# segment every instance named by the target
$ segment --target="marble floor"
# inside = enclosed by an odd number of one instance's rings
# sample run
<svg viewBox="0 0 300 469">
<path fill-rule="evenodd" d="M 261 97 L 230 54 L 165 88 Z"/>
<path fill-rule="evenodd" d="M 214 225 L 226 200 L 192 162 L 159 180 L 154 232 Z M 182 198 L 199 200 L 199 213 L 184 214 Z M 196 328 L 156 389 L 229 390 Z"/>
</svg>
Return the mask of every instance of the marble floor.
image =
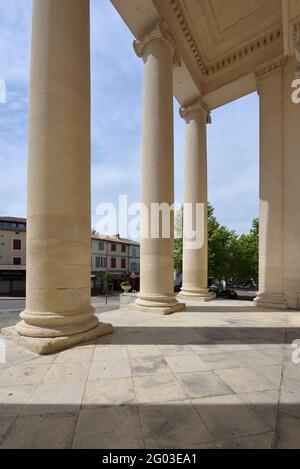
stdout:
<svg viewBox="0 0 300 469">
<path fill-rule="evenodd" d="M 300 448 L 300 313 L 295 311 L 279 312 L 257 310 L 251 301 L 215 301 L 205 304 L 189 304 L 186 311 L 167 316 L 140 312 L 128 307 L 103 312 L 100 306 L 97 311 L 101 320 L 112 322 L 115 329 L 113 334 L 52 356 L 38 356 L 6 340 L 6 362 L 0 365 L 0 448 Z M 0 328 L 15 324 L 18 319 L 18 313 L 1 311 L 0 316 Z"/>
</svg>

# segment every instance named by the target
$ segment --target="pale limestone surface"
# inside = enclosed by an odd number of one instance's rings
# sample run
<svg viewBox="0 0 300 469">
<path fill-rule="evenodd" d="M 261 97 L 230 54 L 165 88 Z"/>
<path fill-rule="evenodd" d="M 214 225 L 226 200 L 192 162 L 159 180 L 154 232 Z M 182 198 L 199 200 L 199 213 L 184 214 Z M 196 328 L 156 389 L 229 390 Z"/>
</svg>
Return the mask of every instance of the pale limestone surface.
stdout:
<svg viewBox="0 0 300 469">
<path fill-rule="evenodd" d="M 90 235 L 90 195 L 91 189 L 90 156 L 90 10 L 88 1 L 64 2 L 57 0 L 33 1 L 30 89 L 28 180 L 27 207 L 27 249 L 26 306 L 14 331 L 8 331 L 7 334 L 19 334 L 19 342 L 31 351 L 42 354 L 51 353 L 100 336 L 112 332 L 111 326 L 100 324 L 90 303 L 91 274 L 90 257 L 91 242 Z"/>
<path fill-rule="evenodd" d="M 300 447 L 300 366 L 291 362 L 292 349 L 289 341 L 300 336 L 300 312 L 261 311 L 249 302 L 212 300 L 209 304 L 190 302 L 186 311 L 169 316 L 163 316 L 130 308 L 115 310 L 99 314 L 100 319 L 114 324 L 115 333 L 57 354 L 39 357 L 7 341 L 7 363 L 0 366 L 0 448 L 72 447 L 111 448 L 121 447 L 172 448 L 249 448 Z M 17 321 L 17 314 L 0 314 L 1 323 Z"/>
<path fill-rule="evenodd" d="M 174 212 L 170 215 L 165 228 L 160 227 L 159 232 L 154 235 L 155 223 L 150 215 L 154 204 L 167 204 L 170 208 L 174 202 L 174 164 L 173 119 L 173 76 L 172 71 L 174 59 L 174 51 L 173 42 L 169 32 L 165 30 L 161 22 L 157 22 L 152 30 L 147 31 L 141 40 L 133 42 L 136 54 L 143 59 L 144 65 L 143 100 L 142 131 L 141 182 L 141 201 L 147 211 L 141 210 L 141 238 L 140 251 L 141 255 L 140 268 L 140 291 L 135 304 L 144 311 L 155 310 L 162 314 L 168 314 L 185 308 L 176 299 L 174 295 L 173 262 L 174 226 Z M 170 233 L 162 234 L 163 229 L 167 229 Z"/>
<path fill-rule="evenodd" d="M 283 293 L 283 189 L 283 159 L 284 155 L 283 138 L 283 73 L 285 60 L 282 60 L 278 67 L 269 73 L 262 71 L 257 72 L 258 89 L 260 100 L 260 174 L 259 180 L 260 188 L 260 213 L 259 236 L 259 293 L 255 300 L 259 306 L 283 309 L 287 307 L 287 301 Z"/>
<path fill-rule="evenodd" d="M 142 170 L 142 201 L 148 205 L 152 202 L 168 202 L 172 194 L 173 163 L 171 155 L 173 150 L 172 119 L 170 101 L 170 88 L 183 110 L 189 110 L 199 104 L 212 113 L 215 109 L 253 92 L 259 92 L 260 108 L 260 189 L 259 284 L 258 306 L 282 309 L 300 307 L 300 290 L 299 143 L 299 130 L 300 106 L 292 98 L 293 89 L 299 95 L 294 79 L 299 78 L 300 0 L 244 0 L 193 1 L 173 0 L 169 2 L 153 0 L 110 0 L 136 39 L 136 49 L 145 61 L 143 113 Z M 205 130 L 204 119 L 194 114 L 186 126 L 185 173 L 185 200 L 206 203 L 206 186 L 207 180 Z M 172 263 L 166 252 L 171 245 L 153 241 L 141 248 L 142 294 L 145 307 L 156 298 L 159 312 L 172 312 L 172 307 L 161 307 L 171 292 L 166 289 Z M 205 271 L 207 267 L 206 247 L 204 243 L 201 249 L 188 252 L 184 247 L 182 299 L 193 296 L 207 298 Z M 171 55 L 166 53 L 167 42 L 180 53 L 180 60 L 172 68 Z M 156 26 L 163 23 L 163 32 Z M 203 224 L 205 230 L 206 218 Z"/>
<path fill-rule="evenodd" d="M 180 116 L 185 119 L 186 126 L 185 135 L 184 179 L 184 204 L 189 204 L 193 204 L 193 215 L 187 215 L 189 210 L 187 205 L 183 213 L 183 257 L 182 288 L 178 298 L 183 298 L 207 301 L 211 300 L 216 296 L 208 290 L 207 280 L 208 276 L 208 250 L 207 227 L 207 150 L 206 125 L 209 118 L 209 111 L 205 104 L 199 99 L 190 105 L 180 109 Z M 196 237 L 193 241 L 200 244 L 195 248 L 191 248 L 189 238 L 192 226 L 200 239 L 197 242 Z M 201 215 L 195 216 L 195 207 L 199 207 L 203 209 Z"/>
</svg>

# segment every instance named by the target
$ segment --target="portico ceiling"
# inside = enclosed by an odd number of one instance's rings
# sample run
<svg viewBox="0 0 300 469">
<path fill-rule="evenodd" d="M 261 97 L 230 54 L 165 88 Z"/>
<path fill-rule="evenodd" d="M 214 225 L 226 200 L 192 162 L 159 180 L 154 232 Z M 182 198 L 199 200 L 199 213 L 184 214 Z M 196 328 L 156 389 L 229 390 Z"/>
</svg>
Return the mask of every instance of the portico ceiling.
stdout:
<svg viewBox="0 0 300 469">
<path fill-rule="evenodd" d="M 182 66 L 174 70 L 174 93 L 181 104 L 185 104 L 195 96 L 200 94 L 205 97 L 208 104 L 213 108 L 246 94 L 256 89 L 255 70 L 266 63 L 283 55 L 284 51 L 284 38 L 283 7 L 282 0 L 111 0 L 114 5 L 129 27 L 136 38 L 141 38 L 151 27 L 159 17 L 164 20 L 175 40 L 182 62 Z M 284 0 L 284 2 L 294 4 L 294 0 Z"/>
</svg>

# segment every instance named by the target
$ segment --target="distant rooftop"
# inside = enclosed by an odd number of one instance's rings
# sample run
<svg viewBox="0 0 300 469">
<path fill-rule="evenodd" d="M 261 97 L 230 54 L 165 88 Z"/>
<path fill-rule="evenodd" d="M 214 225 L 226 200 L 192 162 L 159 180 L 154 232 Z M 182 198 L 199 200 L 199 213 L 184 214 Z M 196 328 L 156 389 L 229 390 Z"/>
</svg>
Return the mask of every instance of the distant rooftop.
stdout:
<svg viewBox="0 0 300 469">
<path fill-rule="evenodd" d="M 96 233 L 92 234 L 92 239 L 108 241 L 117 243 L 121 243 L 125 244 L 132 245 L 140 246 L 140 243 L 130 239 L 120 237 L 118 234 L 113 236 L 108 236 Z"/>
<path fill-rule="evenodd" d="M 1 216 L 0 217 L 0 221 L 6 222 L 19 223 L 26 223 L 26 218 L 15 217 Z"/>
<path fill-rule="evenodd" d="M 26 218 L 14 217 L 0 216 L 0 228 L 1 230 L 12 231 L 26 231 Z"/>
</svg>

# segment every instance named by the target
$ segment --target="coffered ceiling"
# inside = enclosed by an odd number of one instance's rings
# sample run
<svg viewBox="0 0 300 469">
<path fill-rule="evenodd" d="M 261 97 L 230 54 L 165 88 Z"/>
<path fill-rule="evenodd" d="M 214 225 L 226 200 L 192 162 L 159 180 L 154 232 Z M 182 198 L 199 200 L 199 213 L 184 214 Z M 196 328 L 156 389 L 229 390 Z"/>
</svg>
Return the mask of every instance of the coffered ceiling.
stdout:
<svg viewBox="0 0 300 469">
<path fill-rule="evenodd" d="M 281 0 L 189 0 L 183 0 L 177 4 L 181 3 L 182 9 L 185 13 L 191 29 L 200 48 L 203 58 L 207 64 L 212 64 L 216 61 L 221 59 L 240 49 L 244 45 L 250 43 L 255 39 L 265 35 L 268 31 L 270 32 L 280 30 L 281 26 Z"/>
<path fill-rule="evenodd" d="M 283 52 L 282 30 L 282 9 L 281 0 L 152 0 L 160 15 L 165 19 L 177 41 L 178 46 L 183 57 L 197 75 L 197 79 L 201 81 L 202 87 L 208 91 L 215 89 L 250 72 L 254 68 L 268 60 L 279 55 Z"/>
<path fill-rule="evenodd" d="M 140 38 L 160 17 L 164 20 L 175 40 L 182 62 L 182 66 L 174 71 L 174 92 L 180 102 L 186 101 L 196 94 L 209 95 L 213 93 L 220 96 L 220 90 L 224 88 L 231 100 L 233 96 L 230 89 L 232 82 L 240 95 L 254 90 L 256 86 L 255 82 L 254 71 L 265 63 L 277 58 L 284 54 L 284 39 L 283 14 L 285 2 L 290 4 L 292 9 L 295 2 L 300 4 L 300 0 L 252 0 L 111 0 L 114 5 L 126 22 L 136 38 Z"/>
</svg>

